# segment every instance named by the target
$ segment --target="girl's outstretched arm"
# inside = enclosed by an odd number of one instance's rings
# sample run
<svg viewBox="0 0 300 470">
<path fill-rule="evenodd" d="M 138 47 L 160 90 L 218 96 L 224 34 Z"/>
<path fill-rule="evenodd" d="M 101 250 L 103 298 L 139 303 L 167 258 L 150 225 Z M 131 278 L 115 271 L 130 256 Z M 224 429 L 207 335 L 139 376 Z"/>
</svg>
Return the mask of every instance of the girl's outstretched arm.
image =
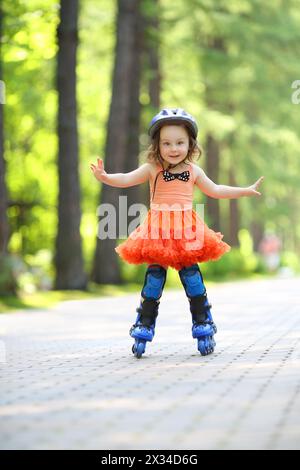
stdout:
<svg viewBox="0 0 300 470">
<path fill-rule="evenodd" d="M 119 187 L 123 188 L 138 185 L 143 183 L 147 181 L 150 177 L 150 172 L 151 166 L 149 163 L 145 163 L 135 170 L 128 173 L 122 173 L 108 174 L 104 169 L 103 160 L 97 157 L 97 165 L 91 164 L 90 167 L 96 179 L 108 185 L 115 187 Z"/>
<path fill-rule="evenodd" d="M 208 178 L 204 171 L 196 165 L 193 166 L 194 170 L 196 174 L 195 184 L 200 188 L 203 193 L 213 198 L 222 199 L 228 199 L 239 198 L 245 196 L 260 196 L 261 194 L 258 190 L 259 186 L 265 177 L 260 177 L 254 184 L 248 187 L 238 187 L 222 185 L 218 185 Z"/>
</svg>

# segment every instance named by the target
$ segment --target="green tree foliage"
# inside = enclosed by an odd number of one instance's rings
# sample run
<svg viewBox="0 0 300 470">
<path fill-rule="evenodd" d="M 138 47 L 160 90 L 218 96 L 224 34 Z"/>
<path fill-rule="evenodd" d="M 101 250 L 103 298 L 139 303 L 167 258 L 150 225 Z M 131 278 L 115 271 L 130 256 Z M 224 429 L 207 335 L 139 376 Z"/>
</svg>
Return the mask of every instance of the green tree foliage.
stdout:
<svg viewBox="0 0 300 470">
<path fill-rule="evenodd" d="M 57 101 L 54 85 L 54 58 L 56 53 L 55 30 L 57 22 L 57 3 L 52 1 L 33 1 L 31 2 L 4 2 L 5 17 L 3 44 L 4 66 L 4 79 L 6 84 L 7 96 L 5 108 L 5 148 L 10 202 L 9 215 L 12 228 L 12 236 L 10 240 L 10 249 L 23 255 L 34 253 L 39 249 L 50 247 L 55 234 L 56 218 L 55 206 L 57 194 L 57 181 L 55 161 L 57 143 L 55 125 L 55 117 Z"/>
</svg>

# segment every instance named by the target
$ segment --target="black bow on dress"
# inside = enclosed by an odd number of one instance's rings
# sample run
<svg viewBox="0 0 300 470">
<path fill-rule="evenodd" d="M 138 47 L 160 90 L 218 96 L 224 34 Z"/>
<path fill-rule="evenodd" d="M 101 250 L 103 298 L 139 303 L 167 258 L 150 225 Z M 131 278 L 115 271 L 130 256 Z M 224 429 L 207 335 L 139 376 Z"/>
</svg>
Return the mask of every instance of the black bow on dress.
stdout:
<svg viewBox="0 0 300 470">
<path fill-rule="evenodd" d="M 163 173 L 163 178 L 165 182 L 171 181 L 177 179 L 187 182 L 188 181 L 190 176 L 190 172 L 189 171 L 185 171 L 181 173 L 170 173 L 169 171 L 165 170 Z"/>
</svg>

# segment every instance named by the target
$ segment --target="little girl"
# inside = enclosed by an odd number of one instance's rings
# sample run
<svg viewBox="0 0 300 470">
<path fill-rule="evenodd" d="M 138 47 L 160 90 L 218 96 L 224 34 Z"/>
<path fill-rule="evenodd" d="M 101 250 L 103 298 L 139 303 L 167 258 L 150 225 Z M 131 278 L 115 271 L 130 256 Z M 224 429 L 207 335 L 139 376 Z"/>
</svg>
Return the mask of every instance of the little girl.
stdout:
<svg viewBox="0 0 300 470">
<path fill-rule="evenodd" d="M 208 228 L 192 207 L 194 185 L 198 186 L 203 193 L 214 198 L 238 198 L 244 196 L 261 195 L 257 190 L 263 178 L 246 188 L 218 185 L 209 179 L 201 168 L 193 163 L 194 158 L 202 154 L 197 142 L 198 127 L 195 119 L 182 109 L 164 109 L 152 119 L 149 128 L 151 143 L 148 152 L 148 162 L 130 173 L 107 174 L 104 169 L 102 160 L 98 159 L 97 165 L 91 164 L 91 169 L 98 180 L 113 187 L 129 187 L 149 181 L 151 201 L 149 213 L 143 223 L 131 233 L 127 240 L 120 244 L 115 250 L 127 262 L 137 264 L 145 263 L 149 265 L 147 269 L 136 321 L 129 333 L 135 340 L 132 350 L 136 357 L 140 358 L 145 351 L 146 342 L 153 339 L 160 298 L 165 284 L 167 268 L 172 267 L 179 271 L 179 275 L 189 301 L 192 318 L 192 336 L 197 339 L 199 352 L 203 355 L 213 353 L 215 345 L 214 336 L 217 330 L 213 321 L 202 276 L 197 263 L 217 259 L 230 250 L 229 245 L 222 241 L 223 235 Z"/>
</svg>

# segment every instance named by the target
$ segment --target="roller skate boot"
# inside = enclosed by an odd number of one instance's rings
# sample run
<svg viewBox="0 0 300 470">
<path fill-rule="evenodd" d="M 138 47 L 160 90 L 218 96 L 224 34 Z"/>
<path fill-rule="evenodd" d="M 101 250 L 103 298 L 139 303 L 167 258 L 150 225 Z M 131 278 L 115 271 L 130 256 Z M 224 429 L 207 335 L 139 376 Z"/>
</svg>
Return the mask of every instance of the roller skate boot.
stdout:
<svg viewBox="0 0 300 470">
<path fill-rule="evenodd" d="M 183 285 L 190 304 L 190 311 L 192 315 L 192 334 L 193 338 L 197 339 L 198 349 L 201 355 L 207 355 L 213 352 L 216 344 L 214 339 L 214 335 L 217 331 L 216 325 L 214 324 L 210 310 L 211 306 L 208 301 L 202 275 L 197 264 L 195 264 L 179 271 L 180 278 Z"/>
<path fill-rule="evenodd" d="M 129 333 L 131 337 L 135 338 L 135 342 L 132 347 L 132 351 L 136 358 L 140 358 L 145 351 L 146 347 L 146 343 L 152 341 L 155 333 L 155 327 L 156 319 L 158 312 L 158 308 L 159 302 L 154 299 L 145 299 L 141 302 L 141 306 L 137 309 L 138 315 L 135 324 L 131 328 Z"/>
<path fill-rule="evenodd" d="M 155 327 L 156 319 L 158 314 L 159 300 L 162 294 L 166 279 L 166 269 L 159 265 L 154 264 L 149 266 L 147 269 L 143 288 L 141 292 L 141 301 L 140 306 L 137 310 L 138 314 L 135 324 L 131 328 L 129 333 L 135 340 L 132 350 L 133 354 L 139 359 L 145 351 L 146 343 L 152 341 L 155 333 Z"/>
<path fill-rule="evenodd" d="M 192 311 L 192 334 L 193 338 L 197 339 L 198 349 L 201 355 L 205 356 L 214 352 L 214 349 L 216 345 L 213 335 L 217 333 L 217 328 L 213 320 L 210 310 L 211 306 L 208 302 L 206 294 L 193 299 L 193 306 L 194 314 Z"/>
</svg>

